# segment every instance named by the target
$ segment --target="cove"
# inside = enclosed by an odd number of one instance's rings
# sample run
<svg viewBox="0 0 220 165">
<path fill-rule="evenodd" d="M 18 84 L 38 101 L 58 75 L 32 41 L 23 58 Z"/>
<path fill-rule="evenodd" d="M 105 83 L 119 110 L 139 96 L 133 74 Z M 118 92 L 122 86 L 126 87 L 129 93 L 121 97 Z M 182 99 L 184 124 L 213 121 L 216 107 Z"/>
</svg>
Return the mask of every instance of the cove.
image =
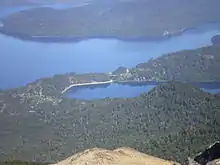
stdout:
<svg viewBox="0 0 220 165">
<path fill-rule="evenodd" d="M 99 85 L 83 87 L 74 87 L 68 91 L 64 94 L 64 97 L 76 99 L 89 100 L 99 99 L 110 98 L 129 98 L 136 97 L 143 93 L 151 91 L 154 87 L 155 87 L 160 83 L 153 82 L 149 83 L 141 84 L 135 84 L 131 85 L 127 84 L 120 84 L 114 83 L 106 85 Z M 204 91 L 212 94 L 216 94 L 220 92 L 220 83 L 214 82 L 210 83 L 195 83 L 191 84 L 194 85 L 198 87 L 202 90 Z"/>
<path fill-rule="evenodd" d="M 203 46 L 211 45 L 211 37 L 217 34 L 220 34 L 220 29 L 219 24 L 211 27 L 203 27 L 196 29 L 192 29 L 187 31 L 181 35 L 161 40 L 152 40 L 140 42 L 133 41 L 127 42 L 115 39 L 90 39 L 72 43 L 50 43 L 28 42 L 3 35 L 0 35 L 0 42 L 1 46 L 0 51 L 0 89 L 7 89 L 25 85 L 43 77 L 49 77 L 58 74 L 62 74 L 71 72 L 75 72 L 79 74 L 83 73 L 98 72 L 112 72 L 120 66 L 131 67 L 135 67 L 137 64 L 145 62 L 152 58 L 156 58 L 164 54 L 165 54 L 182 50 L 199 48 Z"/>
</svg>

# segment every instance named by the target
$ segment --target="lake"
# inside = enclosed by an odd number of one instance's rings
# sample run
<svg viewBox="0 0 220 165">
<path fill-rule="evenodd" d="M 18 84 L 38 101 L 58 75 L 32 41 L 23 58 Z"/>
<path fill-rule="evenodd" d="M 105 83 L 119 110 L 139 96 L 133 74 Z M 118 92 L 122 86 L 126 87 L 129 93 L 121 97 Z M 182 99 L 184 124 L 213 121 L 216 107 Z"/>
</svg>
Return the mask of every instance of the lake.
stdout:
<svg viewBox="0 0 220 165">
<path fill-rule="evenodd" d="M 189 31 L 181 35 L 165 40 L 138 42 L 125 42 L 114 39 L 90 39 L 75 43 L 47 43 L 29 42 L 2 35 L 0 35 L 0 42 L 1 46 L 0 53 L 1 60 L 0 61 L 0 88 L 5 89 L 21 86 L 40 78 L 51 76 L 55 74 L 61 74 L 71 72 L 81 73 L 94 72 L 109 72 L 118 68 L 119 66 L 132 67 L 136 66 L 136 64 L 145 62 L 152 58 L 155 58 L 167 53 L 188 49 L 192 49 L 197 48 L 211 44 L 211 38 L 213 35 L 220 34 L 220 30 L 217 26 L 216 29 L 207 30 L 197 32 Z"/>
<path fill-rule="evenodd" d="M 125 85 L 114 83 L 106 85 L 99 85 L 87 87 L 74 87 L 65 93 L 64 97 L 77 99 L 88 100 L 108 98 L 118 98 L 122 97 L 125 98 L 130 98 L 138 96 L 143 93 L 151 91 L 152 89 L 158 85 L 158 83 L 148 83 L 140 85 Z M 199 87 L 204 91 L 213 94 L 220 93 L 220 83 L 213 82 L 215 83 L 194 83 L 195 86 Z"/>
<path fill-rule="evenodd" d="M 217 34 L 220 34 L 220 24 L 208 24 L 203 26 L 189 30 L 178 36 L 159 40 L 148 40 L 140 42 L 134 42 L 136 41 L 128 42 L 122 41 L 115 39 L 91 39 L 70 43 L 45 43 L 26 41 L 3 35 L 0 35 L 0 42 L 1 46 L 0 53 L 0 89 L 7 89 L 25 85 L 40 78 L 52 76 L 56 74 L 62 74 L 72 72 L 80 73 L 97 72 L 108 72 L 113 71 L 120 66 L 133 67 L 140 63 L 147 62 L 150 58 L 155 58 L 167 53 L 188 49 L 195 49 L 204 46 L 211 45 L 211 37 Z"/>
</svg>

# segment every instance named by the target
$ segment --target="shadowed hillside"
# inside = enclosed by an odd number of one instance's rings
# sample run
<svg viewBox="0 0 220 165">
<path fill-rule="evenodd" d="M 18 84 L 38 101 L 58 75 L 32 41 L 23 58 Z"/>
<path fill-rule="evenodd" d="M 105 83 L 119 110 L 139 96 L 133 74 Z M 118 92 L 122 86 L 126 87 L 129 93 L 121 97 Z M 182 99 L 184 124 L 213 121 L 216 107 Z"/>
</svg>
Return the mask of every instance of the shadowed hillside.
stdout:
<svg viewBox="0 0 220 165">
<path fill-rule="evenodd" d="M 69 4 L 81 3 L 91 1 L 89 0 L 1 0 L 0 2 L 0 6 L 3 7 L 11 7 L 24 6 L 31 5 L 33 6 L 36 5 L 49 4 L 62 3 L 60 4 L 65 3 L 71 3 Z"/>
</svg>

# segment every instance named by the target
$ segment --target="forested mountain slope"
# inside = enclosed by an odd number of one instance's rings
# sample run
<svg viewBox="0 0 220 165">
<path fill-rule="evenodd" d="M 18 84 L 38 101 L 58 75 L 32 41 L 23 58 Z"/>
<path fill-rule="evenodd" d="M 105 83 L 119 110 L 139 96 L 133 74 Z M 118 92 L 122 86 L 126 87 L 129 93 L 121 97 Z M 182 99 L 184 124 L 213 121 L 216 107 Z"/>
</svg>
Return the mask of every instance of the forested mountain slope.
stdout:
<svg viewBox="0 0 220 165">
<path fill-rule="evenodd" d="M 139 150 L 140 151 L 164 158 L 174 160 L 181 162 L 185 161 L 188 155 L 193 155 L 214 141 L 218 140 L 219 135 L 220 101 L 220 97 L 206 93 L 188 84 L 177 82 L 172 82 L 158 86 L 151 91 L 135 98 L 125 99 L 121 98 L 117 99 L 112 99 L 108 98 L 100 100 L 88 101 L 60 98 L 53 98 L 58 101 L 50 100 L 42 100 L 37 102 L 34 97 L 25 97 L 18 95 L 12 91 L 4 92 L 0 95 L 0 100 L 1 114 L 0 118 L 1 134 L 0 138 L 1 142 L 1 159 L 9 157 L 11 154 L 16 159 L 41 161 L 48 162 L 60 160 L 77 152 L 90 148 L 96 147 L 109 148 L 116 148 L 122 146 L 128 146 Z"/>
</svg>

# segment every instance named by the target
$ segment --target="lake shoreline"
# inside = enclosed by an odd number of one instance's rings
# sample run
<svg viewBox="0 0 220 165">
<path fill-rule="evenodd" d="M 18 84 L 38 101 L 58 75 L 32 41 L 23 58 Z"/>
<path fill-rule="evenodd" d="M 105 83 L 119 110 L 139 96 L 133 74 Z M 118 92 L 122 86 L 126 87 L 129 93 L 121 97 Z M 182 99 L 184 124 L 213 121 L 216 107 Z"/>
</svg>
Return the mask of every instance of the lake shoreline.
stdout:
<svg viewBox="0 0 220 165">
<path fill-rule="evenodd" d="M 139 86 L 153 85 L 155 86 L 165 84 L 173 81 L 136 81 L 136 80 L 127 81 L 109 80 L 110 81 L 100 82 L 95 82 L 76 84 L 72 84 L 65 88 L 61 93 L 64 94 L 69 91 L 70 91 L 74 88 L 80 89 L 81 88 L 94 88 L 105 85 L 108 86 L 112 84 L 125 85 L 132 87 Z M 220 87 L 220 82 L 218 81 L 209 81 L 195 82 L 191 82 L 187 81 L 183 83 L 188 83 L 194 86 L 209 85 L 214 85 L 218 84 L 219 85 L 216 85 Z M 180 81 L 174 81 L 175 82 L 182 82 Z"/>
<path fill-rule="evenodd" d="M 165 41 L 171 39 L 171 38 L 181 36 L 183 33 L 193 29 L 196 29 L 194 28 L 189 28 L 181 31 L 174 33 L 176 34 L 164 35 L 157 35 L 150 37 L 149 36 L 139 37 L 140 36 L 135 37 L 123 36 L 124 37 L 112 36 L 97 36 L 88 36 L 82 37 L 84 36 L 79 37 L 73 36 L 69 37 L 63 36 L 53 37 L 55 36 L 32 36 L 24 34 L 15 33 L 11 32 L 6 32 L 1 29 L 0 30 L 0 34 L 3 35 L 17 39 L 25 41 L 39 42 L 42 43 L 75 43 L 87 40 L 94 39 L 104 39 L 109 40 L 107 39 L 118 40 L 124 42 L 140 42 L 156 41 L 154 42 L 161 41 Z"/>
<path fill-rule="evenodd" d="M 144 42 L 150 42 L 165 41 L 175 37 L 179 37 L 185 33 L 192 31 L 192 33 L 197 33 L 204 32 L 208 31 L 212 29 L 220 29 L 220 22 L 210 22 L 203 25 L 199 25 L 194 27 L 182 28 L 183 29 L 178 31 L 172 32 L 164 31 L 164 34 L 158 34 L 151 36 L 116 36 L 108 34 L 102 35 L 92 35 L 92 34 L 88 36 L 51 36 L 36 36 L 25 34 L 18 33 L 14 32 L 9 32 L 5 31 L 3 27 L 0 27 L 0 35 L 2 35 L 14 38 L 19 40 L 32 42 L 47 43 L 75 43 L 88 40 L 95 39 L 117 40 L 118 40 L 122 42 L 135 42 L 139 43 Z M 210 40 L 212 39 L 211 37 Z"/>
<path fill-rule="evenodd" d="M 149 93 L 152 89 L 157 87 L 161 85 L 165 85 L 171 83 L 172 83 L 172 81 L 163 81 L 159 82 L 153 81 L 137 82 L 139 81 L 128 82 L 130 81 L 119 82 L 115 81 L 109 82 L 106 81 L 106 83 L 102 82 L 99 85 L 98 81 L 96 84 L 89 84 L 89 83 L 74 86 L 69 86 L 68 90 L 62 93 L 62 97 L 71 99 L 82 100 L 96 100 L 108 98 L 134 98 L 139 96 L 145 93 Z M 220 82 L 186 82 L 183 84 L 188 84 L 199 90 L 210 94 L 214 96 L 218 95 L 220 91 Z M 179 81 L 173 81 L 173 84 L 174 83 Z M 124 91 L 118 93 L 117 91 Z"/>
</svg>

